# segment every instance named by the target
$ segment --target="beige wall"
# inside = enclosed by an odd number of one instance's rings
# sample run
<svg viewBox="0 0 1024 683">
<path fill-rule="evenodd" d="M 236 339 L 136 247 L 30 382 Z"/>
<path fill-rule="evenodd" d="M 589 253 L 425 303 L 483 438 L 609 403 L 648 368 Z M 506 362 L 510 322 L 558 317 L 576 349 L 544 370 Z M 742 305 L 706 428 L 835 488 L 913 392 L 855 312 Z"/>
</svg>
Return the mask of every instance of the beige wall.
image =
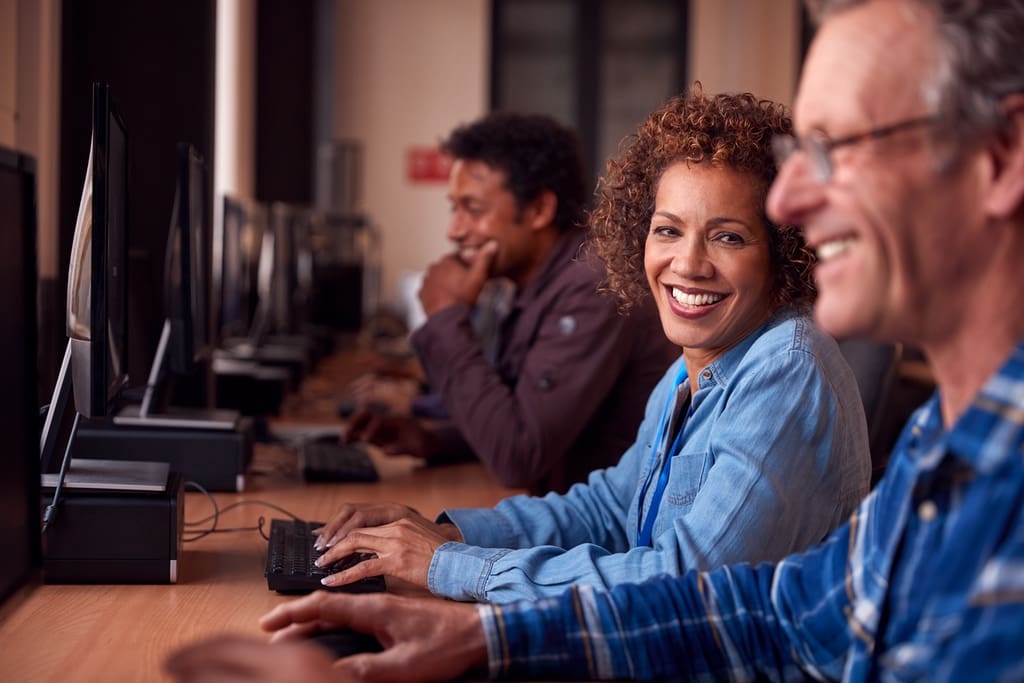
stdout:
<svg viewBox="0 0 1024 683">
<path fill-rule="evenodd" d="M 37 172 L 37 246 L 39 275 L 43 277 L 55 277 L 57 272 L 57 200 L 59 121 L 59 90 L 60 2 L 56 0 L 0 0 L 0 144 L 35 157 Z"/>
<path fill-rule="evenodd" d="M 701 80 L 706 92 L 733 91 L 749 91 L 759 96 L 791 104 L 797 81 L 797 62 L 799 55 L 799 0 L 691 0 L 689 48 L 690 80 Z"/>
<path fill-rule="evenodd" d="M 333 133 L 337 138 L 361 140 L 364 154 L 362 208 L 373 218 L 382 232 L 382 292 L 385 301 L 394 297 L 396 278 L 404 271 L 419 270 L 449 248 L 444 235 L 448 217 L 445 184 L 412 184 L 406 180 L 405 153 L 410 146 L 434 146 L 454 125 L 476 118 L 487 110 L 490 0 L 338 0 L 337 16 Z"/>
<path fill-rule="evenodd" d="M 17 109 L 16 95 L 17 87 L 17 0 L 0 0 L 0 145 L 10 148 L 15 148 L 15 113 Z"/>
<path fill-rule="evenodd" d="M 334 137 L 359 139 L 364 147 L 362 206 L 383 231 L 384 296 L 393 296 L 397 276 L 404 271 L 417 270 L 448 249 L 444 234 L 448 213 L 444 184 L 411 184 L 405 177 L 405 151 L 412 146 L 432 146 L 456 124 L 476 118 L 487 110 L 490 0 L 337 0 L 333 116 Z M 37 156 L 40 188 L 40 269 L 51 274 L 56 267 L 55 241 L 45 236 L 56 234 L 56 193 L 59 96 L 59 0 L 0 0 L 0 143 Z M 789 103 L 795 90 L 798 41 L 798 0 L 691 0 L 690 78 L 701 78 L 707 90 L 747 90 Z M 218 95 L 217 111 L 226 117 L 217 122 L 215 183 L 219 190 L 251 196 L 253 179 L 252 123 L 254 20 L 250 0 L 219 0 L 218 10 L 233 29 L 220 37 L 218 83 L 231 77 L 233 112 Z M 24 125 L 16 127 L 14 111 L 25 111 Z"/>
<path fill-rule="evenodd" d="M 333 135 L 360 140 L 364 147 L 362 208 L 376 221 L 382 233 L 383 293 L 386 301 L 394 296 L 397 277 L 405 271 L 418 270 L 449 248 L 444 237 L 448 211 L 444 185 L 414 185 L 405 180 L 404 153 L 408 147 L 433 145 L 456 124 L 470 120 L 487 111 L 490 0 L 338 0 L 334 79 Z M 706 90 L 747 90 L 788 104 L 793 97 L 797 77 L 799 0 L 691 0 L 690 77 L 702 79 Z"/>
</svg>

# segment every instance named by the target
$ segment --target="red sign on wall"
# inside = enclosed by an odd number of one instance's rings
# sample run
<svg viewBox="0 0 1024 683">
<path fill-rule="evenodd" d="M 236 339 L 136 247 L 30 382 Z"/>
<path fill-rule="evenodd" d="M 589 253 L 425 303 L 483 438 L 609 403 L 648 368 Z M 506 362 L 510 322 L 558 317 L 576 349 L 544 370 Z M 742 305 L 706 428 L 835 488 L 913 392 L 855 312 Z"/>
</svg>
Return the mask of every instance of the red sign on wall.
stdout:
<svg viewBox="0 0 1024 683">
<path fill-rule="evenodd" d="M 407 178 L 410 182 L 419 183 L 445 183 L 448 179 L 452 163 L 451 158 L 436 147 L 412 147 L 407 150 L 406 157 Z"/>
</svg>

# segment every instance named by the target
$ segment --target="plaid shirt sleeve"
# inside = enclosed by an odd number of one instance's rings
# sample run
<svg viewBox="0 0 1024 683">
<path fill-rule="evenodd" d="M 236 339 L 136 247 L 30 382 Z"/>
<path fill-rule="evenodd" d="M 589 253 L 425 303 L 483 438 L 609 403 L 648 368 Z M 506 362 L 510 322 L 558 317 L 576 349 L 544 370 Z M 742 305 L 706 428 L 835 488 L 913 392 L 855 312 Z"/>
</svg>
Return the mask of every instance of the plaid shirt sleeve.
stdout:
<svg viewBox="0 0 1024 683">
<path fill-rule="evenodd" d="M 607 594 L 585 586 L 574 587 L 559 597 L 535 602 L 479 607 L 488 641 L 491 677 L 558 678 L 568 675 L 592 679 L 751 679 L 768 669 L 782 679 L 801 680 L 810 672 L 826 677 L 839 676 L 852 633 L 847 616 L 848 526 L 813 551 L 773 565 L 725 567 L 711 572 L 691 572 L 680 578 L 661 577 L 641 584 L 620 586 Z"/>
<path fill-rule="evenodd" d="M 922 407 L 904 430 L 884 478 L 846 524 L 821 545 L 772 565 L 742 565 L 619 587 L 607 594 L 583 586 L 539 603 L 479 608 L 488 641 L 491 676 L 718 680 L 722 678 L 752 680 L 767 672 L 773 680 L 812 678 L 857 681 L 888 677 L 905 681 L 1024 680 L 1024 374 L 1024 342 L 950 429 L 943 425 L 937 395 Z"/>
</svg>

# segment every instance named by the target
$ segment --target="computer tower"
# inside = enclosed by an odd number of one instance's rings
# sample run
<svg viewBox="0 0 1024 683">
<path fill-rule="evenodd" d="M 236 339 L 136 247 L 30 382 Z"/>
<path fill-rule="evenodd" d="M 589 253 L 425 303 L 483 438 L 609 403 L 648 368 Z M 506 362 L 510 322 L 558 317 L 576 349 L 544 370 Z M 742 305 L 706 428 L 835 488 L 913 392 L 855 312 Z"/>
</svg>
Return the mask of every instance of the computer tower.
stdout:
<svg viewBox="0 0 1024 683">
<path fill-rule="evenodd" d="M 160 491 L 99 490 L 66 487 L 61 490 L 58 508 L 52 522 L 43 534 L 43 579 L 48 583 L 166 584 L 178 581 L 184 523 L 184 483 L 180 473 L 170 472 L 165 489 Z M 53 488 L 43 488 L 40 501 L 44 507 L 52 501 Z"/>
</svg>

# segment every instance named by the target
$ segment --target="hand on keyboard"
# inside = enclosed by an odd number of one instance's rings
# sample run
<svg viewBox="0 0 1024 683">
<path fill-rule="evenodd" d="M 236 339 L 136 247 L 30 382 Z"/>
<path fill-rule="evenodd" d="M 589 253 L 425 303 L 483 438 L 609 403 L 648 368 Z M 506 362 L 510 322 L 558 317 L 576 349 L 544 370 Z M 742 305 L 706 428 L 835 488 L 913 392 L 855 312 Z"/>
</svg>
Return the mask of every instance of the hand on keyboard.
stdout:
<svg viewBox="0 0 1024 683">
<path fill-rule="evenodd" d="M 324 586 L 333 587 L 364 579 L 372 574 L 379 574 L 395 577 L 423 588 L 427 588 L 427 575 L 435 550 L 450 539 L 441 532 L 439 526 L 420 517 L 408 517 L 386 525 L 356 529 L 351 531 L 323 553 L 320 563 L 325 565 L 357 551 L 374 553 L 378 556 L 358 564 L 351 568 L 332 573 L 323 579 Z"/>
<path fill-rule="evenodd" d="M 360 580 L 334 584 L 330 586 L 321 583 L 322 579 L 335 572 L 344 572 L 373 557 L 372 555 L 351 553 L 332 557 L 331 563 L 321 567 L 316 564 L 321 554 L 314 546 L 315 536 L 311 530 L 321 527 L 323 523 L 275 519 L 271 523 L 265 574 L 268 582 L 268 588 L 283 593 L 305 593 L 325 588 L 353 592 L 373 592 L 382 591 L 386 588 L 382 576 L 364 573 Z"/>
<path fill-rule="evenodd" d="M 415 518 L 426 524 L 431 523 L 411 507 L 397 503 L 346 503 L 341 505 L 336 513 L 327 521 L 322 529 L 317 530 L 319 535 L 317 548 L 329 547 L 355 529 L 366 527 L 379 526 L 407 518 Z M 462 541 L 461 536 L 455 528 L 455 536 L 448 535 L 450 540 Z"/>
</svg>

